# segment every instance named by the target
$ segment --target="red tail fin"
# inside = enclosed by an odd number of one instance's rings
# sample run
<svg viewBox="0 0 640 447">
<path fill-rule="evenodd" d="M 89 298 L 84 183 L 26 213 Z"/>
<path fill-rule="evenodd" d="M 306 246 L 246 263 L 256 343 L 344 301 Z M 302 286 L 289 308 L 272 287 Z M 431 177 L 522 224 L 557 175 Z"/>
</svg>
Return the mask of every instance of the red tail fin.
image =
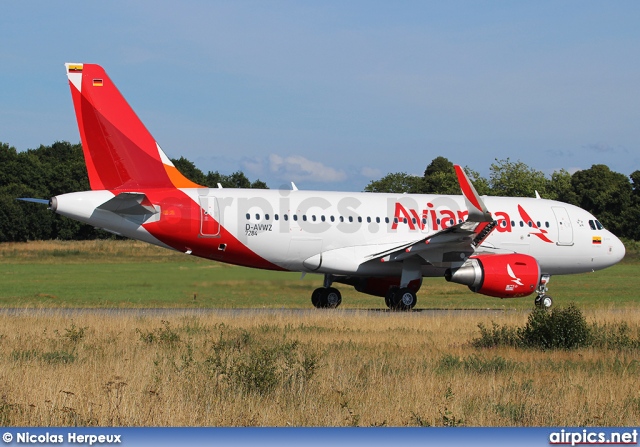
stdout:
<svg viewBox="0 0 640 447">
<path fill-rule="evenodd" d="M 90 182 L 91 190 L 137 190 L 147 188 L 181 188 L 200 187 L 179 173 L 107 75 L 101 66 L 93 64 L 83 64 L 67 63 L 66 66 Z"/>
</svg>

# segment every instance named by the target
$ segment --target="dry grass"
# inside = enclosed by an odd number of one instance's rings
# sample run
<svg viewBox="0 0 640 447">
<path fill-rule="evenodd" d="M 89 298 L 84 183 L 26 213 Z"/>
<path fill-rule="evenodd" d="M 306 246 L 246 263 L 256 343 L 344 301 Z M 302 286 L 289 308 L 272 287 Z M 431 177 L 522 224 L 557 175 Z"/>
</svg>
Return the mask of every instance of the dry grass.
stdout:
<svg viewBox="0 0 640 447">
<path fill-rule="evenodd" d="M 640 417 L 639 364 L 637 351 L 582 350 L 545 352 L 504 348 L 490 350 L 473 348 L 469 342 L 479 335 L 477 323 L 523 325 L 528 314 L 519 312 L 487 314 L 456 312 L 402 314 L 379 312 L 231 312 L 191 313 L 142 316 L 128 312 L 70 314 L 52 309 L 22 314 L 0 314 L 0 425 L 23 426 L 53 425 L 198 426 L 451 426 L 528 426 L 635 425 Z M 619 321 L 622 317 L 635 332 L 640 324 L 640 314 L 637 310 L 621 314 L 611 310 L 587 315 L 588 321 Z"/>
</svg>

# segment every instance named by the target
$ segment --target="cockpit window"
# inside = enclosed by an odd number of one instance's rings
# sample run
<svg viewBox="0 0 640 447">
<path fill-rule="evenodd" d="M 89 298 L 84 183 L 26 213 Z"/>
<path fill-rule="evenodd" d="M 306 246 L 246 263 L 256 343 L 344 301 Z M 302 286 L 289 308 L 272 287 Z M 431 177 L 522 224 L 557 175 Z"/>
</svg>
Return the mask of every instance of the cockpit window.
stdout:
<svg viewBox="0 0 640 447">
<path fill-rule="evenodd" d="M 604 227 L 597 219 L 595 222 L 598 229 L 599 230 L 605 229 L 604 228 Z"/>
<path fill-rule="evenodd" d="M 596 228 L 595 221 L 593 220 L 589 220 L 589 225 L 592 230 L 596 230 Z"/>
<path fill-rule="evenodd" d="M 604 226 L 597 220 L 589 220 L 589 225 L 592 230 L 603 230 L 604 228 Z"/>
</svg>

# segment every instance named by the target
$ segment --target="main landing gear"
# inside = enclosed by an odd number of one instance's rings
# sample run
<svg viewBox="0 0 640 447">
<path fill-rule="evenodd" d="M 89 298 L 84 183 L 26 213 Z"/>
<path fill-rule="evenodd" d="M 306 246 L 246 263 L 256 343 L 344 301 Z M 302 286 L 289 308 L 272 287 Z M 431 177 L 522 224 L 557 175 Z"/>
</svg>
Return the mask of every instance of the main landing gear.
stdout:
<svg viewBox="0 0 640 447">
<path fill-rule="evenodd" d="M 390 310 L 408 311 L 414 308 L 417 302 L 417 295 L 415 291 L 409 287 L 412 282 L 418 280 L 422 281 L 422 268 L 421 261 L 414 257 L 403 260 L 402 267 L 402 273 L 399 286 L 393 286 L 389 288 L 385 296 L 385 303 Z"/>
<path fill-rule="evenodd" d="M 339 290 L 331 286 L 333 280 L 330 274 L 325 274 L 324 283 L 324 287 L 321 287 L 314 290 L 311 297 L 312 304 L 317 308 L 337 308 L 341 304 L 342 300 L 341 294 Z"/>
<path fill-rule="evenodd" d="M 340 291 L 338 289 L 331 287 L 321 287 L 314 290 L 312 294 L 311 300 L 314 307 L 319 308 L 337 308 L 341 304 L 342 300 Z"/>
<path fill-rule="evenodd" d="M 385 296 L 385 303 L 390 310 L 408 311 L 414 308 L 417 302 L 417 296 L 414 291 L 406 287 L 402 288 L 394 286 L 389 289 Z"/>
<path fill-rule="evenodd" d="M 548 291 L 548 285 L 551 276 L 547 274 L 541 276 L 540 282 L 537 289 L 537 296 L 534 301 L 535 306 L 538 308 L 549 308 L 553 305 L 553 301 L 551 297 L 545 293 Z"/>
</svg>

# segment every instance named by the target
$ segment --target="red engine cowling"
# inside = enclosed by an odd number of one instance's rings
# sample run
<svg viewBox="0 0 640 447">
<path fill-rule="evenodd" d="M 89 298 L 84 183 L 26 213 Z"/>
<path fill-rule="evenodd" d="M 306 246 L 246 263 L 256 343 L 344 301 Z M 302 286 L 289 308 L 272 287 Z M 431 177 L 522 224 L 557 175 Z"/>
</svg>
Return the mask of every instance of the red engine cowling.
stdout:
<svg viewBox="0 0 640 447">
<path fill-rule="evenodd" d="M 486 255 L 472 256 L 459 269 L 448 269 L 445 273 L 445 280 L 466 285 L 474 292 L 490 296 L 502 298 L 508 298 L 528 296 L 536 290 L 540 279 L 540 268 L 535 258 L 524 254 L 497 254 L 493 255 Z"/>
</svg>

